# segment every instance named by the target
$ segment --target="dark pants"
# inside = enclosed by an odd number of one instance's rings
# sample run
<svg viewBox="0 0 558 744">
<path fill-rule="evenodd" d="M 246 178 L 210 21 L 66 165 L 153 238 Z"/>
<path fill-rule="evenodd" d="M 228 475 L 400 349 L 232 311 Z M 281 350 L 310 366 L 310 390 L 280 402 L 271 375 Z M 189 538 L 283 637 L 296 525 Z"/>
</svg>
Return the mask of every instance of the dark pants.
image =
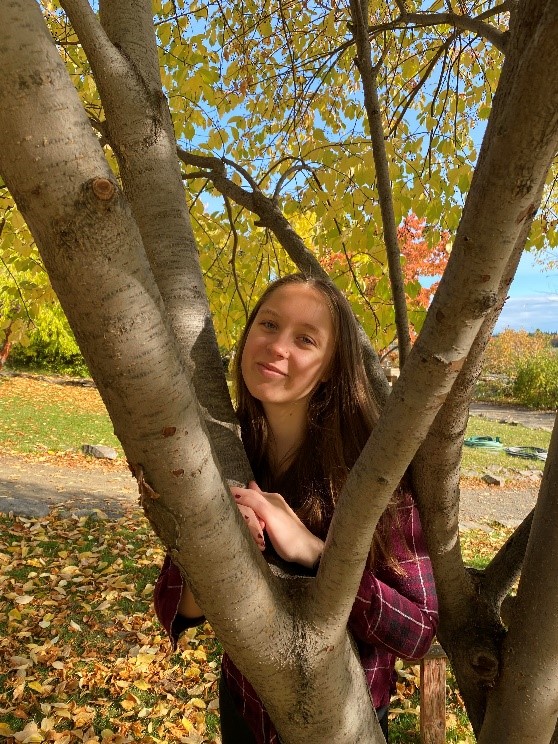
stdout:
<svg viewBox="0 0 558 744">
<path fill-rule="evenodd" d="M 243 718 L 238 711 L 231 696 L 228 688 L 224 681 L 223 677 L 221 677 L 219 687 L 219 699 L 220 713 L 221 735 L 222 744 L 255 744 L 255 740 L 253 735 Z M 388 742 L 388 707 L 376 710 L 380 726 L 385 736 L 386 742 Z"/>
<path fill-rule="evenodd" d="M 255 744 L 255 739 L 244 719 L 238 711 L 222 675 L 219 685 L 219 700 L 220 714 L 221 736 L 222 744 Z"/>
<path fill-rule="evenodd" d="M 385 738 L 386 742 L 389 742 L 388 733 L 388 714 L 389 706 L 385 706 L 384 708 L 377 709 L 376 712 L 380 726 Z"/>
</svg>

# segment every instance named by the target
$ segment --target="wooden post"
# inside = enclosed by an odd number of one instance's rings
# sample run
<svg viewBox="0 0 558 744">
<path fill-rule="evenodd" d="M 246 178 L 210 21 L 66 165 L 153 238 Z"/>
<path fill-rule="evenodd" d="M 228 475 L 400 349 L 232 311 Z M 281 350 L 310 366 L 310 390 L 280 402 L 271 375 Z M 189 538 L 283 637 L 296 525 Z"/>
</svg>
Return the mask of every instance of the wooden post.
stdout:
<svg viewBox="0 0 558 744">
<path fill-rule="evenodd" d="M 440 644 L 434 643 L 421 662 L 420 673 L 420 736 L 421 744 L 445 744 L 446 738 L 446 667 L 447 657 Z"/>
</svg>

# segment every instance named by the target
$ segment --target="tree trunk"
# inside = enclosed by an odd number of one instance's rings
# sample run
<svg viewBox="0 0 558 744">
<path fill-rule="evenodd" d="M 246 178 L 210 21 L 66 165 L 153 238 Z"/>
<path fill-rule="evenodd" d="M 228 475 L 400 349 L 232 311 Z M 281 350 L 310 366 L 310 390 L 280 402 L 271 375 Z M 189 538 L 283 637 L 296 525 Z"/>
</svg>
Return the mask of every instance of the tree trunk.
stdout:
<svg viewBox="0 0 558 744">
<path fill-rule="evenodd" d="M 106 116 L 106 135 L 117 158 L 124 192 L 132 211 L 176 341 L 181 358 L 192 378 L 198 401 L 205 410 L 205 422 L 227 478 L 244 483 L 251 478 L 251 470 L 240 441 L 237 423 L 226 385 L 186 202 L 176 149 L 176 141 L 166 99 L 162 92 L 157 48 L 155 42 L 151 2 L 147 0 L 134 4 L 102 0 L 100 4 L 101 23 L 87 2 L 80 0 L 63 0 L 63 4 L 90 62 Z"/>
<path fill-rule="evenodd" d="M 502 670 L 495 687 L 490 693 L 487 711 L 478 744 L 542 744 L 550 741 L 555 729 L 558 716 L 558 681 L 556 651 L 558 647 L 558 592 L 555 587 L 558 572 L 558 425 L 555 425 L 549 448 L 548 458 L 534 515 L 522 573 L 512 614 L 510 627 L 503 646 Z"/>
<path fill-rule="evenodd" d="M 315 619 L 312 632 L 308 626 L 308 581 L 275 578 L 253 542 L 228 491 L 212 452 L 199 410 L 164 315 L 164 306 L 143 251 L 140 232 L 107 164 L 36 5 L 32 0 L 9 0 L 0 7 L 0 20 L 7 30 L 0 48 L 0 170 L 34 235 L 52 281 L 108 409 L 128 459 L 138 477 L 144 509 L 187 580 L 228 653 L 259 690 L 285 742 L 325 741 L 335 732 L 334 742 L 344 744 L 381 742 L 382 736 L 374 715 L 360 662 L 347 635 L 346 621 L 328 616 L 327 628 Z"/>
</svg>

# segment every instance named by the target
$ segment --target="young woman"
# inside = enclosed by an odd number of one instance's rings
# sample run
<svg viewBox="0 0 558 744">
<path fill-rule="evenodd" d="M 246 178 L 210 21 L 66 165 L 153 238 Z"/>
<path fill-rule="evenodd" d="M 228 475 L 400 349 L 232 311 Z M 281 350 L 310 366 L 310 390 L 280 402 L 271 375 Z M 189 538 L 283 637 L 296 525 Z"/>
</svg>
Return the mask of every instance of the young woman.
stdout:
<svg viewBox="0 0 558 744">
<path fill-rule="evenodd" d="M 237 411 L 243 440 L 256 479 L 245 488 L 232 487 L 232 492 L 260 549 L 264 551 L 266 538 L 279 557 L 314 571 L 318 565 L 337 498 L 348 474 L 368 438 L 378 416 L 369 394 L 355 322 L 349 303 L 334 286 L 296 274 L 271 283 L 252 312 L 239 344 L 236 360 Z M 418 659 L 428 651 L 437 626 L 437 603 L 431 566 L 423 540 L 418 513 L 408 486 L 403 482 L 385 511 L 375 532 L 369 558 L 349 620 L 349 629 L 355 639 L 366 676 L 372 701 L 387 739 L 387 715 L 396 657 Z M 256 693 L 225 653 L 219 694 L 223 744 L 279 744 L 278 736 Z M 201 612 L 172 562 L 167 557 L 155 590 L 155 610 L 175 645 L 181 631 L 204 620 Z"/>
</svg>

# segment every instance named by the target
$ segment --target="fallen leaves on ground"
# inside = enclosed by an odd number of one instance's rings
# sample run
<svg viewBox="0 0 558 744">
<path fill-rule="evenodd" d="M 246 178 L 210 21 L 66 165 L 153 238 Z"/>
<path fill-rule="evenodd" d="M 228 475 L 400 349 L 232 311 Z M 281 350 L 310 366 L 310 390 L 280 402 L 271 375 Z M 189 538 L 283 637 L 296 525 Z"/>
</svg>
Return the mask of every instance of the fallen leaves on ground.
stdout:
<svg viewBox="0 0 558 744">
<path fill-rule="evenodd" d="M 221 649 L 208 623 L 183 634 L 175 654 L 152 611 L 153 588 L 164 552 L 139 509 L 118 520 L 110 521 L 99 514 L 79 517 L 55 510 L 45 517 L 36 518 L 0 516 L 0 633 L 0 735 L 8 744 L 42 742 L 96 744 L 158 743 L 219 744 L 218 707 L 218 680 Z M 417 733 L 419 666 L 398 664 L 398 681 L 392 717 L 411 716 L 404 729 Z"/>
<path fill-rule="evenodd" d="M 484 568 L 490 561 L 496 552 L 506 541 L 513 533 L 513 529 L 502 526 L 497 523 L 491 525 L 487 525 L 484 529 L 470 530 L 465 531 L 460 535 L 460 539 L 463 559 L 466 564 L 478 568 Z"/>
<path fill-rule="evenodd" d="M 183 742 L 187 744 L 218 743 L 217 684 L 219 665 L 219 647 L 208 624 L 183 635 L 178 653 L 171 653 L 169 643 L 153 614 L 151 593 L 164 554 L 144 517 L 136 511 L 113 523 L 98 517 L 74 517 L 55 512 L 43 518 L 0 517 L 0 577 L 3 598 L 0 602 L 0 735 L 9 743 L 44 742 L 102 744 L 124 744 L 128 742 Z"/>
<path fill-rule="evenodd" d="M 43 378 L 33 375 L 2 376 L 2 394 L 7 397 L 20 396 L 31 399 L 39 406 L 44 404 L 59 403 L 81 412 L 98 413 L 104 413 L 105 409 L 102 399 L 94 385 L 68 384 L 67 378 Z"/>
</svg>

